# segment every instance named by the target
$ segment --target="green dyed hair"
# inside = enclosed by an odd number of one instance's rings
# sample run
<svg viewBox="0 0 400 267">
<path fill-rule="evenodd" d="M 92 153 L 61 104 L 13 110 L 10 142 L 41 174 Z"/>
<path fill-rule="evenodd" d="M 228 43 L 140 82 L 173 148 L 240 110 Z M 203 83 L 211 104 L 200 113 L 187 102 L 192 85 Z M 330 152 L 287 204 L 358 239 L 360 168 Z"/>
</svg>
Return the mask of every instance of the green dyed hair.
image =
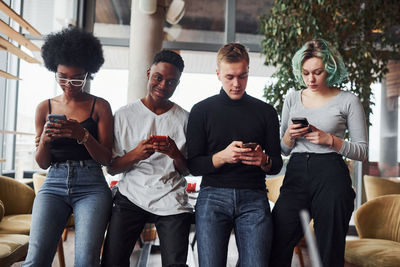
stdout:
<svg viewBox="0 0 400 267">
<path fill-rule="evenodd" d="M 321 58 L 323 62 L 325 70 L 328 73 L 326 82 L 328 87 L 340 84 L 347 78 L 348 74 L 342 58 L 338 51 L 329 45 L 327 41 L 321 39 L 317 40 L 313 40 L 306 43 L 297 51 L 292 59 L 292 63 L 293 73 L 296 79 L 302 86 L 306 86 L 302 76 L 302 66 L 304 62 L 308 59 L 315 57 Z"/>
</svg>

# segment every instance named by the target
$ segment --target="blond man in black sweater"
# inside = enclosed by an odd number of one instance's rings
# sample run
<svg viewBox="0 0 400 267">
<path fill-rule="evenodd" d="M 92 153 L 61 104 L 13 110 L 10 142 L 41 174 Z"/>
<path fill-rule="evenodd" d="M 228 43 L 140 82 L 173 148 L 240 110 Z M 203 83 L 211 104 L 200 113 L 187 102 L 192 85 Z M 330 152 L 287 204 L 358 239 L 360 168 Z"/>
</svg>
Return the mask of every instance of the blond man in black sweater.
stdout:
<svg viewBox="0 0 400 267">
<path fill-rule="evenodd" d="M 201 187 L 196 206 L 196 232 L 198 240 L 199 263 L 201 267 L 213 267 L 226 266 L 227 249 L 230 233 L 234 228 L 239 254 L 240 266 L 267 266 L 269 258 L 273 229 L 265 182 L 266 174 L 275 174 L 279 172 L 282 166 L 282 159 L 280 154 L 279 125 L 277 113 L 271 105 L 247 95 L 245 91 L 248 79 L 249 65 L 249 56 L 244 46 L 237 43 L 230 43 L 220 49 L 217 56 L 217 75 L 222 84 L 220 94 L 213 96 L 198 103 L 193 107 L 189 116 L 187 140 L 189 169 L 193 175 L 199 175 L 203 176 Z"/>
</svg>

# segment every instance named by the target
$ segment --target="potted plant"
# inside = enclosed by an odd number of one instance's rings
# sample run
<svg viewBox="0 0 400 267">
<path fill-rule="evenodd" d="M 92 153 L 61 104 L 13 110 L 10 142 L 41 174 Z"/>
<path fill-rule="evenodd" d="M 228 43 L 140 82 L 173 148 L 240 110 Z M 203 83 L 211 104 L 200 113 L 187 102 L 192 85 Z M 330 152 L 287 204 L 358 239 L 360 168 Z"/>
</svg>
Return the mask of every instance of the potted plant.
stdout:
<svg viewBox="0 0 400 267">
<path fill-rule="evenodd" d="M 321 38 L 326 40 L 336 47 L 343 57 L 344 61 L 349 73 L 348 81 L 340 86 L 345 90 L 350 90 L 360 98 L 365 111 L 368 125 L 373 103 L 372 98 L 371 83 L 381 81 L 387 71 L 387 62 L 392 59 L 399 59 L 400 41 L 400 6 L 398 0 L 385 1 L 379 0 L 356 0 L 352 1 L 312 0 L 303 1 L 297 0 L 276 0 L 269 14 L 261 16 L 260 21 L 261 30 L 265 36 L 262 42 L 262 52 L 265 56 L 265 64 L 277 67 L 274 77 L 274 82 L 266 85 L 264 95 L 269 103 L 275 106 L 279 114 L 281 114 L 284 98 L 290 88 L 300 90 L 300 85 L 296 82 L 292 73 L 291 60 L 295 52 L 308 40 Z"/>
</svg>

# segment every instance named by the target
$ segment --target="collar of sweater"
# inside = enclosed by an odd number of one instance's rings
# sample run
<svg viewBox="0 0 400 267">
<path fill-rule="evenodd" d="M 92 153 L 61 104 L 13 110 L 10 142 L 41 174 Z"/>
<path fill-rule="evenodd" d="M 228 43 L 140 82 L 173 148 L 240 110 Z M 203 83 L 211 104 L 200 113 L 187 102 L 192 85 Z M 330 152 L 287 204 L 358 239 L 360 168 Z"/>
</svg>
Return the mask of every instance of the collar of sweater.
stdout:
<svg viewBox="0 0 400 267">
<path fill-rule="evenodd" d="M 245 91 L 243 95 L 240 99 L 236 100 L 232 100 L 223 89 L 224 88 L 221 88 L 219 96 L 220 99 L 223 103 L 231 105 L 244 105 L 247 101 L 248 97 L 249 97 Z"/>
</svg>

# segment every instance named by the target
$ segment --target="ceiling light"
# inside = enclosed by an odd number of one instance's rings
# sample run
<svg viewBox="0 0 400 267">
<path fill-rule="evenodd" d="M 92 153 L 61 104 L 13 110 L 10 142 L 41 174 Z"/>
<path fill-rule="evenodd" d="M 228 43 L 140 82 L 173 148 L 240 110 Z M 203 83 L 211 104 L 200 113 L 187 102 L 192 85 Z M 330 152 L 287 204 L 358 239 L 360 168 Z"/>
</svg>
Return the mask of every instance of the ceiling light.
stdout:
<svg viewBox="0 0 400 267">
<path fill-rule="evenodd" d="M 177 24 L 183 16 L 184 15 L 185 7 L 185 2 L 182 0 L 173 0 L 170 5 L 166 13 L 166 21 L 171 24 Z"/>
</svg>

